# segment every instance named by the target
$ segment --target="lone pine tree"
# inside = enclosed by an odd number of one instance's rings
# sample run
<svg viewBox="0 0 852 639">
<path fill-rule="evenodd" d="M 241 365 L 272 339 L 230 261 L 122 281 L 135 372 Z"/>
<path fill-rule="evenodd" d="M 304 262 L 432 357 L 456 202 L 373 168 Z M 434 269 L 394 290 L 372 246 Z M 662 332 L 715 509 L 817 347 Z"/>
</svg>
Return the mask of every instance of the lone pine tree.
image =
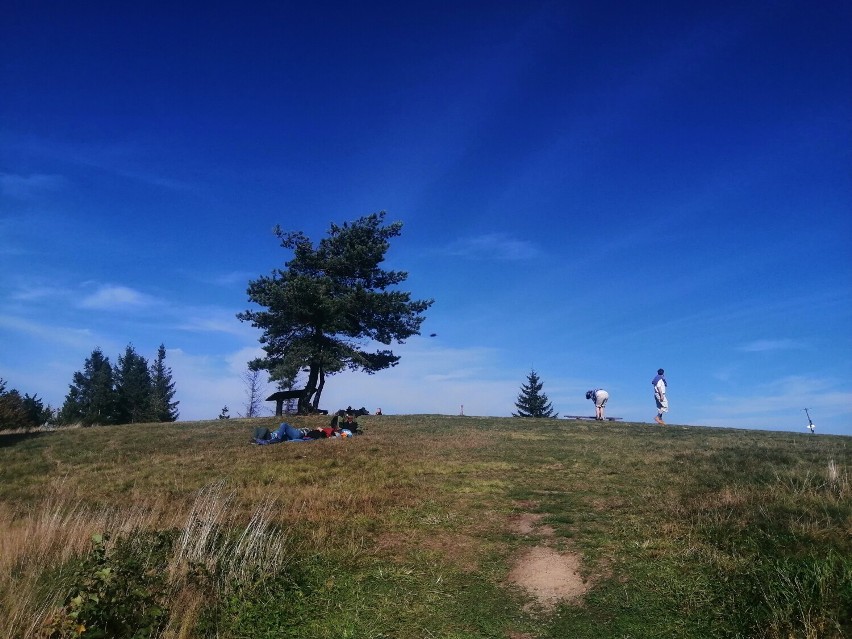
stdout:
<svg viewBox="0 0 852 639">
<path fill-rule="evenodd" d="M 558 414 L 554 412 L 551 404 L 546 394 L 542 392 L 543 384 L 534 369 L 531 371 L 527 377 L 527 383 L 522 385 L 521 390 L 515 405 L 518 410 L 513 416 L 518 417 L 551 418 L 558 417 Z"/>
<path fill-rule="evenodd" d="M 274 229 L 282 247 L 293 254 L 283 268 L 249 282 L 248 297 L 258 307 L 239 313 L 236 317 L 264 331 L 259 340 L 267 356 L 249 362 L 250 368 L 269 371 L 270 381 L 290 383 L 302 372 L 308 376 L 298 407 L 300 414 L 317 410 L 327 376 L 347 370 L 373 373 L 395 366 L 401 357 L 389 349 L 373 347 L 403 342 L 419 332 L 424 312 L 434 303 L 431 299 L 413 300 L 410 293 L 394 288 L 408 278 L 407 272 L 381 268 L 392 239 L 401 234 L 402 222 L 385 223 L 385 212 L 379 212 L 342 225 L 331 224 L 327 237 L 314 244 L 303 232 Z"/>
</svg>

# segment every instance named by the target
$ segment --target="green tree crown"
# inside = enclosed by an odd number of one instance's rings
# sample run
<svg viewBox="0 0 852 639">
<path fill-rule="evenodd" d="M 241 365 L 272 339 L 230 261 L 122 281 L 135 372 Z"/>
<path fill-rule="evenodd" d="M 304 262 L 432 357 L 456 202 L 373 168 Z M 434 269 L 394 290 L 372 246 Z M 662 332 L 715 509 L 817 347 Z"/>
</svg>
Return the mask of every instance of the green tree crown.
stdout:
<svg viewBox="0 0 852 639">
<path fill-rule="evenodd" d="M 371 374 L 397 364 L 399 357 L 387 348 L 370 349 L 371 342 L 388 345 L 416 335 L 433 300 L 412 300 L 410 293 L 388 289 L 405 281 L 408 273 L 380 268 L 392 240 L 401 234 L 402 222 L 384 224 L 385 212 L 379 212 L 342 225 L 331 224 L 327 237 L 315 244 L 300 231 L 286 232 L 279 227 L 273 229 L 283 248 L 292 251 L 292 259 L 271 274 L 249 282 L 247 293 L 250 301 L 266 310 L 246 310 L 236 316 L 264 331 L 259 340 L 267 356 L 250 362 L 250 368 L 269 370 L 271 380 L 292 384 L 301 371 L 307 374 L 305 392 L 299 403 L 299 412 L 317 408 L 326 377 L 344 370 L 359 370 Z"/>
</svg>

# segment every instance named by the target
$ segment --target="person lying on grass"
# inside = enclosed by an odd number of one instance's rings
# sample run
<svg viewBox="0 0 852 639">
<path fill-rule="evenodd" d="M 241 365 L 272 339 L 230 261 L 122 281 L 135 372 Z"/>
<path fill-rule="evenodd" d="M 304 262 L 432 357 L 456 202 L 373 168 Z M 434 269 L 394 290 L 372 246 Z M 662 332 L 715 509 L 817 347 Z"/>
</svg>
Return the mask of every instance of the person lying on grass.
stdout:
<svg viewBox="0 0 852 639">
<path fill-rule="evenodd" d="M 340 428 L 345 430 L 349 430 L 352 434 L 361 434 L 362 432 L 359 428 L 358 422 L 354 420 L 354 417 L 352 413 L 347 413 L 344 415 L 338 414 L 333 417 L 330 424 L 331 428 L 335 429 Z"/>
<path fill-rule="evenodd" d="M 254 437 L 253 442 L 260 445 L 265 445 L 290 441 L 308 441 L 318 439 L 334 437 L 342 437 L 351 436 L 352 432 L 345 429 L 330 426 L 312 429 L 299 429 L 283 421 L 279 427 L 266 438 Z"/>
</svg>

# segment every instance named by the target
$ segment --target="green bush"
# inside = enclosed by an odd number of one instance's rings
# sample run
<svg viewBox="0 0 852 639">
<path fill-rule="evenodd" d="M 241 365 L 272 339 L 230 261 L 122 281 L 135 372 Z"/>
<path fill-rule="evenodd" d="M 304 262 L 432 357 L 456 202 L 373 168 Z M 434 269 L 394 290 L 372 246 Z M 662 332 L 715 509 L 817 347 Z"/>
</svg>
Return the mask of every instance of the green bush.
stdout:
<svg viewBox="0 0 852 639">
<path fill-rule="evenodd" d="M 93 548 L 90 554 L 81 560 L 73 574 L 72 587 L 59 614 L 49 623 L 47 636 L 51 639 L 66 639 L 84 637 L 88 639 L 148 639 L 156 636 L 168 617 L 166 606 L 167 586 L 164 575 L 173 539 L 173 534 L 160 532 L 118 540 L 112 549 L 107 549 L 108 535 L 94 535 L 92 539 Z"/>
</svg>

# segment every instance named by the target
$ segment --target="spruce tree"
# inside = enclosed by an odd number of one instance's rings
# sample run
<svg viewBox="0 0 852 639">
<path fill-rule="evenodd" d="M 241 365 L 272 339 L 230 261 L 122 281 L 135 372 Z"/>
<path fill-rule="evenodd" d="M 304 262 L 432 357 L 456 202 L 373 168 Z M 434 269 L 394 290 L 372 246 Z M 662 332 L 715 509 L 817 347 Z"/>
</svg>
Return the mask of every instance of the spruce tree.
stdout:
<svg viewBox="0 0 852 639">
<path fill-rule="evenodd" d="M 152 405 L 152 383 L 147 360 L 136 352 L 132 345 L 128 345 L 123 356 L 119 356 L 117 366 L 115 370 L 115 384 L 117 401 L 116 424 L 122 424 L 155 421 Z"/>
<path fill-rule="evenodd" d="M 108 358 L 104 356 L 100 348 L 96 348 L 85 362 L 83 371 L 74 372 L 72 383 L 60 412 L 60 422 L 66 424 L 80 423 L 85 426 L 115 423 L 116 400 L 114 387 L 113 370 Z"/>
<path fill-rule="evenodd" d="M 152 394 L 151 398 L 153 418 L 160 422 L 171 422 L 176 421 L 179 415 L 177 408 L 179 401 L 172 401 L 175 394 L 175 384 L 172 380 L 172 373 L 170 368 L 165 366 L 166 349 L 162 343 L 158 350 L 157 358 L 151 367 L 150 372 L 152 387 Z"/>
<path fill-rule="evenodd" d="M 531 371 L 527 378 L 527 383 L 522 385 L 521 390 L 515 405 L 519 412 L 512 414 L 517 417 L 551 418 L 558 417 L 558 414 L 553 412 L 552 406 L 548 399 L 547 395 L 542 392 L 543 384 L 534 369 Z"/>
</svg>

